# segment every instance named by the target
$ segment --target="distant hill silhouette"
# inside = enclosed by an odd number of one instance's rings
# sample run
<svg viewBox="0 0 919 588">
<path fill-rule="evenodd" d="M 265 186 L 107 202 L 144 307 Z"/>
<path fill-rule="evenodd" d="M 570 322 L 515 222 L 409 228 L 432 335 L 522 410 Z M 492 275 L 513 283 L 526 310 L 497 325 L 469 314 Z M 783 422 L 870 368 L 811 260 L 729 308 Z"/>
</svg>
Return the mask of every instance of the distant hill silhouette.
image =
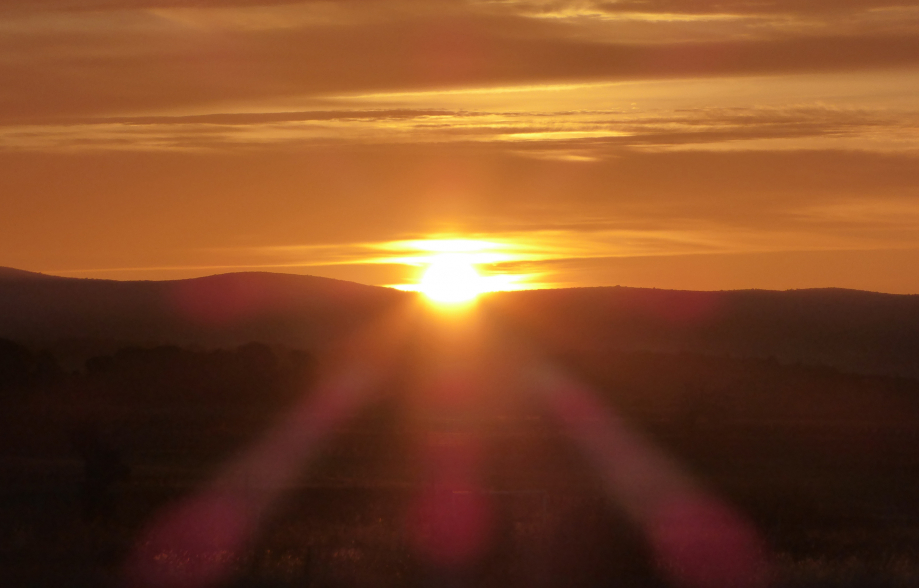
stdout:
<svg viewBox="0 0 919 588">
<path fill-rule="evenodd" d="M 685 352 L 740 357 L 774 358 L 782 362 L 830 366 L 848 372 L 919 377 L 919 295 L 893 295 L 841 289 L 816 289 L 781 291 L 753 290 L 703 292 L 614 287 L 530 291 L 492 294 L 484 301 L 491 312 L 559 353 L 579 355 L 603 353 L 612 350 L 636 350 L 673 353 Z"/>
<path fill-rule="evenodd" d="M 883 294 L 837 289 L 702 292 L 610 287 L 496 293 L 485 297 L 482 305 L 497 320 L 559 353 L 600 354 L 613 350 L 675 353 L 684 352 L 741 357 L 773 357 L 783 362 L 824 365 L 851 372 L 919 377 L 919 296 Z M 315 350 L 410 299 L 413 295 L 395 290 L 318 277 L 267 273 L 236 273 L 176 281 L 118 281 L 56 277 L 0 267 L 0 337 L 36 345 L 82 350 L 85 356 L 112 352 L 125 344 L 169 344 L 231 347 L 254 341 Z"/>
<path fill-rule="evenodd" d="M 396 290 L 319 277 L 258 272 L 225 274 L 193 279 L 168 281 L 120 281 L 55 277 L 0 267 L 0 337 L 42 345 L 64 341 L 64 347 L 101 347 L 90 352 L 95 353 L 127 343 L 201 345 L 211 347 L 231 347 L 253 341 L 283 344 L 309 349 L 324 345 L 409 299 L 409 295 Z"/>
<path fill-rule="evenodd" d="M 14 268 L 0 267 L 0 280 L 9 280 L 13 281 L 18 280 L 29 280 L 52 279 L 62 279 L 51 276 L 45 274 L 15 269 Z"/>
</svg>

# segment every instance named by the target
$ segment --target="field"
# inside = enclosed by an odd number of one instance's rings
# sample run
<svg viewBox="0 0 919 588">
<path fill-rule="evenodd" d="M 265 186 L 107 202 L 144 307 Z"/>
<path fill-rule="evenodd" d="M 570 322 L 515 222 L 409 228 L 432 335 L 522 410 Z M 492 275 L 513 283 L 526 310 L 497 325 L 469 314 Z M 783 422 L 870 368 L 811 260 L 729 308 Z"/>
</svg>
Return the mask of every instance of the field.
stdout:
<svg viewBox="0 0 919 588">
<path fill-rule="evenodd" d="M 666 586 L 640 530 L 605 490 L 603 481 L 547 410 L 521 396 L 473 418 L 443 419 L 412 409 L 407 392 L 396 386 L 337 429 L 312 462 L 287 486 L 241 550 L 225 554 L 229 586 Z M 609 353 L 556 359 L 587 383 L 643 438 L 669 456 L 699 484 L 750 518 L 768 550 L 770 583 L 779 586 L 913 586 L 919 578 L 919 505 L 915 499 L 919 470 L 919 385 L 913 380 L 847 375 L 829 369 L 782 365 L 774 361 L 643 353 Z M 217 353 L 169 348 L 127 350 L 90 362 L 83 373 L 33 377 L 4 392 L 0 562 L 4 586 L 113 586 L 121 584 L 125 562 L 148 524 L 170 505 L 200 490 L 228 459 L 260 439 L 308 391 L 313 371 L 308 357 L 288 350 L 251 346 Z M 126 480 L 111 485 L 111 510 L 86 518 L 84 463 L 74 449 L 73 432 L 92 427 L 132 470 Z M 467 487 L 431 484 L 423 466 L 432 437 L 437 445 L 457 438 L 474 439 L 481 457 Z M 484 537 L 463 564 L 443 563 L 427 551 L 437 539 L 438 517 L 461 517 L 484 512 Z M 257 491 L 260 480 L 246 481 Z"/>
</svg>

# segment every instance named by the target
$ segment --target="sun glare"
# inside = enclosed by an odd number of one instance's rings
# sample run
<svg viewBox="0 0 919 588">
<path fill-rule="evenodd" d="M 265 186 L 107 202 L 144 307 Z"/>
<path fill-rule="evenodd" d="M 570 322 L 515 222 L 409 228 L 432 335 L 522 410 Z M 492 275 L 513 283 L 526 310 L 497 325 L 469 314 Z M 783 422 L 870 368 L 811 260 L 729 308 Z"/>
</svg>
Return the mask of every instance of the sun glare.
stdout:
<svg viewBox="0 0 919 588">
<path fill-rule="evenodd" d="M 384 244 L 380 248 L 393 254 L 375 259 L 376 263 L 400 264 L 423 269 L 417 282 L 389 285 L 400 290 L 420 292 L 430 300 L 443 304 L 454 304 L 471 301 L 483 293 L 526 289 L 542 286 L 533 280 L 539 274 L 510 272 L 503 264 L 512 264 L 526 259 L 525 247 L 517 244 L 492 240 L 452 238 L 426 239 L 396 241 Z"/>
<path fill-rule="evenodd" d="M 458 303 L 472 301 L 480 294 L 488 290 L 483 279 L 476 270 L 473 264 L 462 255 L 448 255 L 435 256 L 425 272 L 419 285 L 419 291 L 432 300 L 442 303 Z"/>
</svg>

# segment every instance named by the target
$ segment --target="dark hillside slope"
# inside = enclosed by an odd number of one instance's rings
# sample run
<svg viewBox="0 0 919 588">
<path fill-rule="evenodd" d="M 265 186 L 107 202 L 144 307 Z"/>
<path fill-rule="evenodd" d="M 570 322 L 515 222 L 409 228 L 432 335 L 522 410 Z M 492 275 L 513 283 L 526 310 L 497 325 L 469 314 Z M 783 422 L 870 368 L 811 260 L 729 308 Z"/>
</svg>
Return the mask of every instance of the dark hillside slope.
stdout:
<svg viewBox="0 0 919 588">
<path fill-rule="evenodd" d="M 850 372 L 919 377 L 919 296 L 891 295 L 839 289 L 701 292 L 611 287 L 497 293 L 484 297 L 483 306 L 493 318 L 558 353 L 595 354 L 611 350 L 674 353 L 684 352 L 741 357 L 773 357 L 783 362 L 824 365 Z M 71 346 L 90 350 L 92 341 L 143 344 L 194 344 L 212 347 L 230 347 L 253 341 L 313 349 L 329 343 L 368 321 L 412 299 L 413 295 L 394 290 L 317 277 L 267 273 L 234 273 L 187 280 L 151 282 L 62 278 L 0 268 L 0 338 L 45 345 L 51 342 L 76 341 Z M 114 352 L 103 347 L 93 353 Z"/>
<path fill-rule="evenodd" d="M 781 291 L 746 290 L 742 291 L 700 292 L 614 287 L 531 291 L 495 294 L 486 298 L 485 305 L 495 316 L 560 353 L 594 353 L 605 350 L 641 350 L 672 353 L 685 352 L 742 357 L 773 357 L 783 362 L 824 365 L 851 372 L 919 377 L 919 296 L 883 294 L 841 289 L 821 289 Z"/>
<path fill-rule="evenodd" d="M 407 295 L 399 291 L 318 277 L 267 273 L 233 273 L 194 279 L 170 281 L 122 281 L 64 278 L 4 269 L 0 273 L 0 336 L 18 341 L 45 342 L 64 340 L 104 340 L 149 343 L 194 344 L 210 346 L 231 346 L 253 341 L 285 344 L 307 348 L 323 345 L 409 299 Z"/>
</svg>

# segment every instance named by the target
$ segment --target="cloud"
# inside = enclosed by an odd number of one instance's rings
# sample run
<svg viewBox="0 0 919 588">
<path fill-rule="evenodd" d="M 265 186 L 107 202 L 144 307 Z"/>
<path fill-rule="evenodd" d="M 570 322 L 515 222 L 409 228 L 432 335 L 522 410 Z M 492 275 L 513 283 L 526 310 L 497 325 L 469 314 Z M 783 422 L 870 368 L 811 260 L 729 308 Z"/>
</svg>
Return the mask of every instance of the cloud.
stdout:
<svg viewBox="0 0 919 588">
<path fill-rule="evenodd" d="M 382 3 L 387 0 L 0 0 L 0 8 L 12 11 L 67 11 L 86 12 L 136 10 L 145 10 L 155 8 L 186 8 L 205 9 L 251 7 L 267 7 L 292 5 L 337 4 L 348 6 L 364 6 Z"/>
<path fill-rule="evenodd" d="M 915 8 L 915 4 L 908 0 L 811 0 L 804 2 L 800 0 L 694 0 L 690 2 L 683 0 L 510 0 L 509 5 L 526 10 L 562 13 L 609 14 L 621 13 L 632 14 L 691 14 L 702 15 L 709 14 L 732 15 L 807 14 L 837 14 L 841 11 L 872 11 Z"/>
<path fill-rule="evenodd" d="M 682 0 L 505 0 L 501 2 L 490 0 L 427 0 L 419 1 L 401 0 L 398 4 L 422 4 L 443 6 L 454 5 L 470 8 L 487 8 L 567 11 L 619 12 L 632 13 L 641 12 L 675 14 L 706 14 L 837 13 L 842 10 L 872 11 L 914 7 L 914 3 L 908 0 L 811 0 L 805 3 L 798 0 L 696 0 L 689 2 Z M 224 8 L 263 6 L 328 4 L 363 7 L 386 3 L 393 4 L 392 0 L 1 0 L 0 8 L 26 10 L 65 10 L 88 11 L 141 9 L 169 7 Z"/>
<path fill-rule="evenodd" d="M 891 111 L 817 105 L 794 106 L 739 106 L 718 108 L 512 112 L 484 110 L 456 111 L 440 109 L 352 110 L 263 113 L 241 113 L 188 116 L 125 117 L 0 126 L 0 149 L 61 150 L 229 150 L 241 148 L 272 148 L 329 144 L 384 145 L 388 144 L 489 143 L 504 145 L 511 151 L 536 157 L 589 161 L 611 156 L 623 149 L 663 150 L 684 149 L 745 150 L 836 149 L 919 153 L 919 111 Z"/>
<path fill-rule="evenodd" d="M 0 24 L 0 77 L 6 82 L 0 93 L 0 120 L 56 116 L 167 114 L 202 114 L 232 107 L 255 111 L 297 97 L 316 100 L 347 92 L 398 91 L 484 85 L 500 86 L 565 82 L 752 75 L 769 73 L 855 71 L 919 65 L 919 16 L 894 15 L 877 25 L 877 11 L 854 17 L 856 25 L 832 22 L 773 31 L 760 22 L 756 31 L 739 31 L 736 22 L 721 29 L 689 23 L 671 35 L 668 23 L 625 24 L 618 29 L 596 28 L 593 22 L 550 22 L 525 16 L 517 5 L 468 3 L 366 2 L 314 2 L 246 7 L 197 3 L 195 8 L 140 8 L 128 3 L 102 3 L 96 11 L 12 15 Z M 125 8 L 119 11 L 100 10 L 111 5 Z"/>
</svg>

